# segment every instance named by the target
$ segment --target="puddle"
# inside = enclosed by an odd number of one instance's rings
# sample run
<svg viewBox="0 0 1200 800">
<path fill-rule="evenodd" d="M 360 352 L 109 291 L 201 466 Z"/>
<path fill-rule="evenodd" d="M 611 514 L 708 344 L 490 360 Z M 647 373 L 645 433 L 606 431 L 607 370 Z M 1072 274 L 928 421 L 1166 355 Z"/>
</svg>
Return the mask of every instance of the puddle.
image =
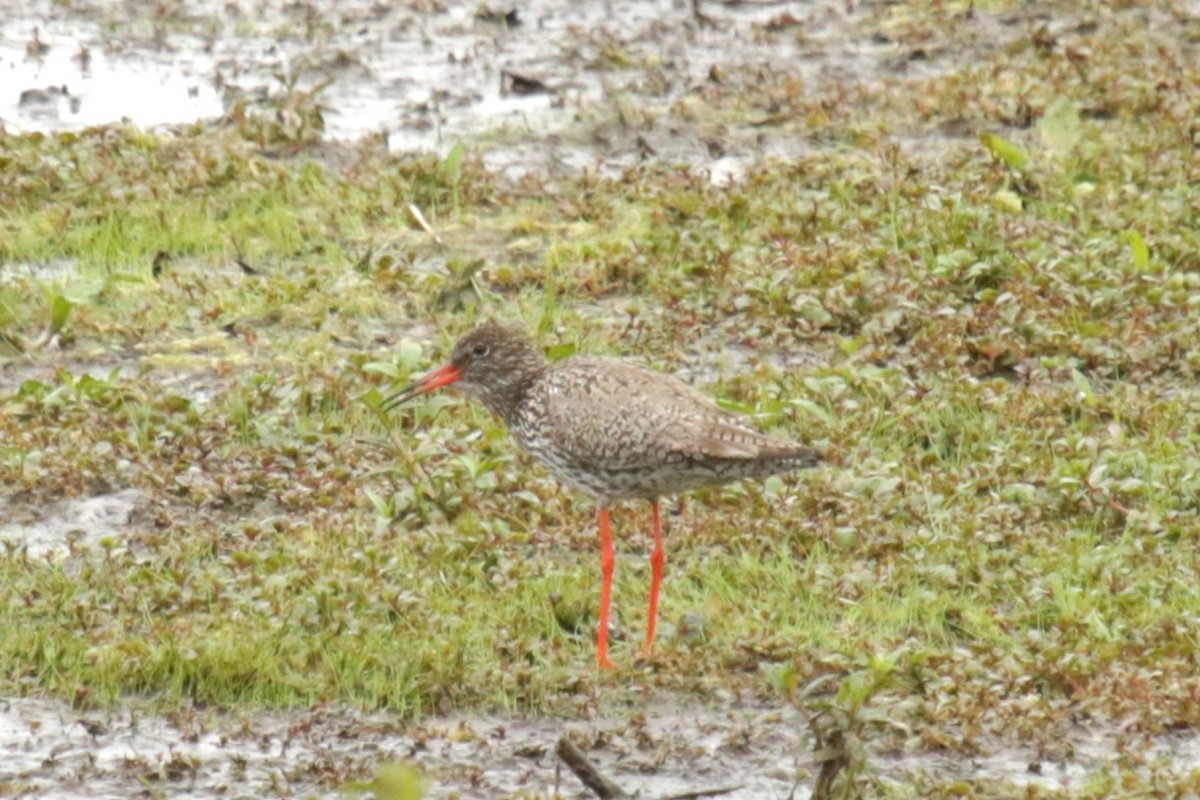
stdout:
<svg viewBox="0 0 1200 800">
<path fill-rule="evenodd" d="M 83 22 L 67 21 L 39 25 L 31 20 L 14 20 L 11 15 L 0 27 L 0 74 L 5 74 L 0 102 L 0 118 L 11 130 L 70 130 L 128 120 L 145 127 L 217 117 L 222 113 L 221 99 L 211 84 L 212 63 L 194 53 L 106 53 L 97 30 Z M 49 48 L 43 57 L 28 59 L 25 52 L 33 41 Z M 86 49 L 86 68 L 79 55 Z"/>
<path fill-rule="evenodd" d="M 154 14 L 141 5 L 0 1 L 0 121 L 11 130 L 69 130 L 127 119 L 140 127 L 215 119 L 239 99 L 252 103 L 329 83 L 317 98 L 325 109 L 326 138 L 347 141 L 382 132 L 393 151 L 444 150 L 461 138 L 489 134 L 484 157 L 493 169 L 519 174 L 534 169 L 574 171 L 591 168 L 613 171 L 653 158 L 705 167 L 717 183 L 735 180 L 751 162 L 768 155 L 795 156 L 811 146 L 793 131 L 752 119 L 704 122 L 677 105 L 705 107 L 704 92 L 729 78 L 728 91 L 757 75 L 790 82 L 811 97 L 831 86 L 932 75 L 1022 34 L 1023 29 L 978 11 L 972 25 L 980 30 L 972 52 L 947 47 L 906 62 L 904 49 L 880 33 L 880 14 L 869 5 L 822 0 L 799 3 L 702 3 L 698 20 L 691 3 L 674 0 L 613 0 L 603 3 L 538 0 L 520 4 L 508 18 L 477 3 L 383 4 L 361 0 L 331 4 L 204 2 L 159 6 Z"/>
<path fill-rule="evenodd" d="M 63 500 L 45 509 L 14 509 L 9 502 L 0 497 L 0 546 L 26 547 L 31 557 L 61 557 L 69 554 L 72 543 L 95 545 L 107 537 L 120 537 L 127 528 L 132 514 L 137 507 L 144 504 L 146 498 L 138 489 L 128 489 L 116 493 L 81 499 Z"/>
<path fill-rule="evenodd" d="M 584 4 L 567 0 L 530 0 L 517 6 L 464 3 L 248 3 L 211 0 L 159 5 L 0 0 L 0 124 L 13 131 L 71 130 L 126 119 L 139 127 L 215 120 L 239 102 L 272 116 L 288 113 L 288 96 L 318 88 L 326 139 L 348 141 L 381 134 L 394 152 L 444 151 L 465 137 L 476 142 L 488 167 L 515 178 L 533 170 L 552 174 L 590 169 L 609 174 L 651 159 L 706 170 L 715 184 L 734 182 L 755 162 L 769 156 L 794 157 L 829 144 L 811 140 L 795 109 L 795 101 L 843 97 L 857 85 L 897 87 L 970 64 L 1043 26 L 1051 36 L 1078 37 L 1081 24 L 1100 25 L 1086 9 L 1077 14 L 1021 9 L 996 14 L 980 8 L 916 42 L 905 43 L 905 10 L 884 4 L 821 0 L 802 2 L 682 2 L 678 0 L 611 0 Z M 936 156 L 954 141 L 944 132 L 897 131 L 895 140 L 914 153 Z M 1146 9 L 1144 22 L 1177 28 L 1179 20 L 1158 9 Z M 757 101 L 734 115 L 728 98 L 753 91 Z M 1180 14 L 1195 17 L 1198 2 L 1188 0 Z"/>
<path fill-rule="evenodd" d="M 565 767 L 558 771 L 554 750 L 557 739 L 569 731 L 602 773 L 625 789 L 649 797 L 732 786 L 741 787 L 724 796 L 736 800 L 788 797 L 800 779 L 795 797 L 808 797 L 814 770 L 799 713 L 787 708 L 730 709 L 656 707 L 626 719 L 571 721 L 511 717 L 440 718 L 406 726 L 385 715 L 324 708 L 293 712 L 234 715 L 187 711 L 163 716 L 131 713 L 76 712 L 63 703 L 37 699 L 0 699 L 0 783 L 26 797 L 101 800 L 132 797 L 149 788 L 194 797 L 258 797 L 270 795 L 338 798 L 340 783 L 370 776 L 377 767 L 400 759 L 415 764 L 430 777 L 430 797 L 493 798 L 508 796 L 582 796 L 582 786 Z M 1035 753 L 999 748 L 994 755 L 978 758 L 944 755 L 873 756 L 872 767 L 886 780 L 918 772 L 937 778 L 989 779 L 1045 788 L 1075 789 L 1117 757 L 1115 732 L 1075 732 L 1073 759 L 1059 764 L 1038 762 Z M 1173 734 L 1154 740 L 1147 754 L 1188 770 L 1200 764 L 1200 739 Z"/>
<path fill-rule="evenodd" d="M 48 261 L 39 263 L 21 262 L 10 262 L 0 263 L 0 284 L 12 281 L 32 280 L 51 281 L 64 281 L 76 275 L 76 268 L 74 260 L 63 258 L 57 258 Z"/>
</svg>

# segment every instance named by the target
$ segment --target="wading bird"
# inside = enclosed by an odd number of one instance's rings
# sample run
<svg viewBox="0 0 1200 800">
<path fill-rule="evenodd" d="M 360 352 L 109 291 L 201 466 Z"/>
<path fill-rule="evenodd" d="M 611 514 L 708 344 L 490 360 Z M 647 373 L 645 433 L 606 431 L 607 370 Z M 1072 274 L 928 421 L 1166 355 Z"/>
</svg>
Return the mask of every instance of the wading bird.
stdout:
<svg viewBox="0 0 1200 800">
<path fill-rule="evenodd" d="M 449 360 L 384 401 L 384 411 L 435 389 L 452 385 L 480 401 L 503 420 L 519 445 L 562 482 L 591 496 L 597 504 L 601 546 L 602 583 L 597 657 L 600 667 L 613 667 L 608 655 L 609 617 L 615 560 L 608 509 L 615 501 L 641 498 L 651 501 L 654 545 L 651 557 L 652 579 L 644 653 L 649 656 L 654 641 L 659 598 L 665 560 L 660 507 L 661 496 L 816 465 L 822 458 L 813 448 L 768 437 L 678 379 L 616 359 L 578 355 L 552 363 L 519 332 L 490 320 L 466 335 L 456 345 Z"/>
</svg>

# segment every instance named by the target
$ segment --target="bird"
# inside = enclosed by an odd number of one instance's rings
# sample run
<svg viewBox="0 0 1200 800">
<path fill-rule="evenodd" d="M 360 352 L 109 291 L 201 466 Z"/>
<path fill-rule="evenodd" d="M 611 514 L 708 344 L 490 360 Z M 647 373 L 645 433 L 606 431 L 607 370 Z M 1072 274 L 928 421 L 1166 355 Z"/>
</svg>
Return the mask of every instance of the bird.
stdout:
<svg viewBox="0 0 1200 800">
<path fill-rule="evenodd" d="M 608 654 L 609 620 L 615 557 L 608 509 L 617 501 L 650 500 L 653 549 L 650 557 L 652 576 L 643 655 L 649 659 L 654 644 L 665 557 L 660 499 L 664 496 L 734 481 L 818 466 L 824 459 L 815 448 L 766 435 L 691 386 L 674 377 L 620 359 L 580 354 L 552 362 L 518 329 L 489 319 L 459 339 L 448 360 L 381 401 L 380 408 L 386 413 L 416 397 L 450 386 L 477 400 L 503 421 L 517 444 L 560 481 L 595 501 L 600 538 L 602 582 L 596 656 L 600 668 L 615 667 Z"/>
</svg>

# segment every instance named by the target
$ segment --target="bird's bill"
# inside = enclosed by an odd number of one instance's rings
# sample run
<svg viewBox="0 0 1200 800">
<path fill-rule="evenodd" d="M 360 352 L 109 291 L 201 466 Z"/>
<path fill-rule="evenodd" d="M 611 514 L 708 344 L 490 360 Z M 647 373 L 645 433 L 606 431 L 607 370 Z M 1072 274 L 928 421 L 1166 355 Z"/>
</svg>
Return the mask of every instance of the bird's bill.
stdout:
<svg viewBox="0 0 1200 800">
<path fill-rule="evenodd" d="M 389 411 L 401 404 L 416 397 L 458 381 L 462 375 L 461 369 L 449 362 L 436 368 L 396 393 L 386 398 L 381 404 L 381 408 L 385 411 Z"/>
</svg>

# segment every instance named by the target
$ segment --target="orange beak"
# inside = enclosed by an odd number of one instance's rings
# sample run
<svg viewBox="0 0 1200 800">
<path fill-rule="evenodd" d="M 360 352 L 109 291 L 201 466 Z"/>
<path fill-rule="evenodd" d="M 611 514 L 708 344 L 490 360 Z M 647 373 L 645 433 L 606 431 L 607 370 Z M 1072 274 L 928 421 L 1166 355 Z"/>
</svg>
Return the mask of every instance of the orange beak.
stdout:
<svg viewBox="0 0 1200 800">
<path fill-rule="evenodd" d="M 454 383 L 462 377 L 462 370 L 451 362 L 447 362 L 431 371 L 419 379 L 384 400 L 380 406 L 383 411 L 390 411 L 397 406 L 414 398 L 434 390 Z"/>
</svg>

